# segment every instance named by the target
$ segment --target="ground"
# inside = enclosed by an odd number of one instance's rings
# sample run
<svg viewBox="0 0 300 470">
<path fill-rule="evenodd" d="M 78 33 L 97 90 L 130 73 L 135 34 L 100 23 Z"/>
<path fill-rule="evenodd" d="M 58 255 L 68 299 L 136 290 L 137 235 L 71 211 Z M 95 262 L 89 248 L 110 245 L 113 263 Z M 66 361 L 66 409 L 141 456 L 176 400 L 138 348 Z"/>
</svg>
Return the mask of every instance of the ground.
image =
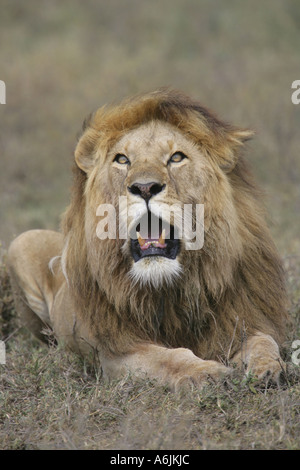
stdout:
<svg viewBox="0 0 300 470">
<path fill-rule="evenodd" d="M 286 357 L 288 364 L 287 382 L 279 388 L 259 387 L 254 378 L 245 379 L 238 371 L 226 383 L 209 385 L 200 391 L 193 389 L 175 394 L 154 382 L 147 380 L 134 380 L 130 377 L 109 384 L 104 381 L 97 367 L 92 367 L 73 354 L 53 345 L 48 348 L 40 344 L 24 329 L 19 329 L 13 306 L 9 284 L 5 267 L 2 262 L 0 281 L 0 305 L 2 309 L 1 336 L 7 339 L 7 365 L 0 365 L 0 449 L 83 449 L 170 450 L 183 449 L 187 450 L 208 449 L 300 449 L 300 368 L 291 362 L 291 340 L 299 335 L 300 329 L 299 314 L 300 306 L 295 299 L 299 296 L 300 281 L 299 270 L 289 261 L 289 284 L 292 300 L 291 315 L 294 320 L 286 345 Z"/>
</svg>

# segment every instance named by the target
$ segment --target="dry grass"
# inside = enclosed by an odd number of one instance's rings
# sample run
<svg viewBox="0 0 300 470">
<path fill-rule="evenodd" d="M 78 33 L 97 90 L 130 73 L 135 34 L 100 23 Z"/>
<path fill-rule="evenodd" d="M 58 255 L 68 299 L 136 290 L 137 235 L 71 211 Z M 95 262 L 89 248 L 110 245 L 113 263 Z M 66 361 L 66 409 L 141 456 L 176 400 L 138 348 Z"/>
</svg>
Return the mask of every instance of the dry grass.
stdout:
<svg viewBox="0 0 300 470">
<path fill-rule="evenodd" d="M 225 385 L 208 386 L 202 391 L 191 390 L 176 395 L 148 380 L 135 381 L 129 378 L 108 385 L 92 371 L 88 371 L 76 357 L 58 349 L 51 348 L 47 350 L 32 342 L 25 334 L 12 343 L 9 350 L 9 362 L 1 374 L 1 385 L 0 440 L 2 449 L 156 449 L 299 449 L 299 411 L 300 389 L 296 382 L 296 371 L 289 374 L 290 385 L 286 389 L 257 390 L 252 380 L 244 381 L 240 375 Z"/>
<path fill-rule="evenodd" d="M 5 249 L 16 234 L 31 228 L 57 228 L 60 214 L 67 204 L 71 161 L 77 133 L 85 116 L 101 104 L 164 85 L 180 88 L 212 108 L 224 119 L 239 125 L 254 128 L 258 134 L 247 152 L 257 177 L 266 190 L 274 237 L 285 261 L 291 304 L 290 312 L 294 321 L 286 345 L 286 360 L 290 362 L 292 340 L 300 338 L 300 223 L 300 158 L 300 107 L 291 103 L 291 82 L 299 78 L 299 42 L 300 6 L 298 0 L 254 0 L 250 2 L 211 0 L 154 0 L 150 2 L 113 0 L 109 2 L 93 0 L 38 1 L 2 0 L 0 22 L 1 53 L 1 80 L 5 80 L 7 91 L 6 105 L 1 105 L 0 156 L 1 160 L 0 187 L 0 238 Z M 175 396 L 153 382 L 128 379 L 107 385 L 95 370 L 90 369 L 76 357 L 57 348 L 44 349 L 25 332 L 17 327 L 4 260 L 0 270 L 0 339 L 6 339 L 8 364 L 0 366 L 0 448 L 5 449 L 75 449 L 299 449 L 299 368 L 291 366 L 286 387 L 281 389 L 257 390 L 252 379 L 245 381 L 238 375 L 229 383 Z"/>
<path fill-rule="evenodd" d="M 7 349 L 7 364 L 0 366 L 0 449 L 103 449 L 149 450 L 245 449 L 300 449 L 300 368 L 291 363 L 291 342 L 300 332 L 299 312 L 300 307 L 295 298 L 299 298 L 300 280 L 299 269 L 289 260 L 289 285 L 295 297 L 291 308 L 291 314 L 295 320 L 287 342 L 286 355 L 288 366 L 287 383 L 279 389 L 258 387 L 254 378 L 245 379 L 237 370 L 233 377 L 224 384 L 206 386 L 203 390 L 187 390 L 176 395 L 154 382 L 129 377 L 112 383 L 105 382 L 101 376 L 101 371 L 86 364 L 74 354 L 54 346 L 49 348 L 42 346 L 26 331 L 19 329 L 12 302 L 10 289 L 5 266 L 1 265 L 0 303 L 2 310 L 2 319 L 0 325 Z"/>
</svg>

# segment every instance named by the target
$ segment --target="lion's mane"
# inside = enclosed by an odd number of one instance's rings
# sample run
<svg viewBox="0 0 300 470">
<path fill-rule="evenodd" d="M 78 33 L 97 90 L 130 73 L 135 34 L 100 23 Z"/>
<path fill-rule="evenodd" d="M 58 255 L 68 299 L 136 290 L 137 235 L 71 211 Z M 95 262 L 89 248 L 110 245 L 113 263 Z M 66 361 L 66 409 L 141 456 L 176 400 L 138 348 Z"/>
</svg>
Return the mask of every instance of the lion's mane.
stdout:
<svg viewBox="0 0 300 470">
<path fill-rule="evenodd" d="M 186 346 L 203 359 L 226 359 L 237 351 L 245 334 L 250 335 L 256 330 L 271 334 L 280 345 L 284 337 L 284 325 L 286 318 L 286 298 L 284 276 L 281 263 L 265 223 L 265 214 L 260 202 L 261 194 L 255 185 L 251 174 L 241 153 L 242 144 L 252 135 L 249 131 L 237 129 L 222 122 L 209 111 L 179 92 L 162 89 L 156 92 L 136 97 L 115 106 L 101 108 L 92 115 L 85 124 L 75 154 L 96 157 L 99 147 L 105 152 L 128 131 L 152 120 L 158 120 L 172 124 L 203 149 L 213 163 L 223 170 L 225 184 L 220 191 L 205 195 L 205 208 L 209 218 L 209 227 L 205 235 L 205 247 L 198 252 L 184 252 L 181 262 L 184 270 L 182 277 L 171 287 L 163 284 L 158 290 L 150 286 L 146 288 L 132 283 L 128 275 L 129 261 L 122 253 L 120 240 L 101 240 L 87 237 L 85 225 L 86 217 L 91 217 L 87 209 L 90 200 L 97 197 L 94 187 L 88 183 L 87 174 L 75 165 L 71 202 L 63 218 L 65 245 L 62 256 L 62 264 L 70 289 L 81 314 L 106 351 L 112 355 L 125 353 L 137 338 L 173 347 Z M 228 210 L 236 214 L 236 227 L 230 226 L 230 221 L 223 213 L 225 198 Z M 103 194 L 108 183 L 103 181 Z M 218 178 L 214 173 L 209 178 Z"/>
</svg>

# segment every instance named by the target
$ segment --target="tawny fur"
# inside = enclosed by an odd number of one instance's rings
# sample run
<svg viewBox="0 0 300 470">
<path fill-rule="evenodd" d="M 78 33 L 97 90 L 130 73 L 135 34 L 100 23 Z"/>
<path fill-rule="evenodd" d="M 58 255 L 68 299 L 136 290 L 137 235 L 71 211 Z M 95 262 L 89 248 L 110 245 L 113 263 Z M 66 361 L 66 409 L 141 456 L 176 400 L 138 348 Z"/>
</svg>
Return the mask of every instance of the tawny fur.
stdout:
<svg viewBox="0 0 300 470">
<path fill-rule="evenodd" d="M 86 122 L 75 152 L 74 179 L 70 204 L 63 217 L 63 239 L 61 252 L 52 254 L 61 256 L 62 282 L 80 323 L 88 330 L 99 350 L 104 364 L 118 358 L 122 364 L 126 357 L 138 350 L 140 355 L 134 366 L 146 370 L 149 359 L 149 371 L 157 358 L 174 351 L 168 371 L 160 374 L 157 369 L 165 370 L 158 360 L 153 367 L 153 375 L 172 375 L 171 368 L 177 370 L 176 380 L 180 381 L 179 365 L 176 369 L 176 354 L 184 356 L 185 370 L 189 354 L 177 352 L 187 348 L 209 365 L 212 360 L 227 363 L 232 357 L 242 361 L 241 351 L 246 338 L 263 338 L 264 363 L 268 361 L 268 344 L 273 358 L 273 344 L 280 345 L 284 339 L 287 320 L 287 302 L 282 265 L 265 222 L 265 213 L 261 203 L 261 195 L 254 182 L 241 151 L 244 144 L 252 135 L 251 131 L 235 128 L 222 122 L 206 109 L 181 93 L 165 89 L 130 99 L 116 106 L 99 108 Z M 99 240 L 96 235 L 97 220 L 94 209 L 101 203 L 112 203 L 117 207 L 118 196 L 125 194 L 129 182 L 120 176 L 117 185 L 111 173 L 109 159 L 111 151 L 131 133 L 144 127 L 150 135 L 149 126 L 153 126 L 153 136 L 160 125 L 169 132 L 180 133 L 189 143 L 192 153 L 201 155 L 202 160 L 193 164 L 199 170 L 186 178 L 177 171 L 174 186 L 183 203 L 205 204 L 205 242 L 202 250 L 181 252 L 179 259 L 182 272 L 170 286 L 166 281 L 159 286 L 144 286 L 133 282 L 129 274 L 132 260 L 122 248 L 124 240 Z M 144 169 L 162 179 L 160 169 L 153 166 Z M 14 266 L 16 255 L 11 249 L 12 276 L 16 277 Z M 144 353 L 146 345 L 151 345 L 148 353 Z M 271 371 L 281 369 L 268 365 Z M 280 361 L 279 352 L 276 356 L 275 362 Z M 192 368 L 196 358 L 190 361 Z"/>
<path fill-rule="evenodd" d="M 248 131 L 234 129 L 222 123 L 205 110 L 185 97 L 174 93 L 159 92 L 125 102 L 118 107 L 99 109 L 91 119 L 76 150 L 77 154 L 92 155 L 101 146 L 106 148 L 134 127 L 155 119 L 165 121 L 176 126 L 204 150 L 215 165 L 235 166 L 225 177 L 227 184 L 223 191 L 218 181 L 212 181 L 211 193 L 206 195 L 204 203 L 210 213 L 209 230 L 205 235 L 205 248 L 198 253 L 186 252 L 183 264 L 186 268 L 183 277 L 173 289 L 162 286 L 160 291 L 138 289 L 136 285 L 132 286 L 126 274 L 129 265 L 120 256 L 120 248 L 117 242 L 110 240 L 105 243 L 99 242 L 96 247 L 87 247 L 84 232 L 85 199 L 84 194 L 87 175 L 76 166 L 72 202 L 65 215 L 63 225 L 64 232 L 69 241 L 67 262 L 70 284 L 76 297 L 93 328 L 99 328 L 99 335 L 112 336 L 110 347 L 115 350 L 120 343 L 117 336 L 132 333 L 145 339 L 160 341 L 173 347 L 183 345 L 192 348 L 199 357 L 216 358 L 225 353 L 233 336 L 238 318 L 240 331 L 243 327 L 249 336 L 256 330 L 271 334 L 280 343 L 284 337 L 286 299 L 282 266 L 264 220 L 265 215 L 260 202 L 260 194 L 256 188 L 244 160 L 239 154 L 240 146 L 252 134 Z M 229 198 L 230 210 L 235 211 L 238 219 L 239 241 L 232 235 L 222 212 L 224 198 Z M 90 267 L 87 261 L 89 252 L 101 271 L 96 279 L 92 277 Z M 114 313 L 102 323 L 97 306 L 105 302 L 107 306 L 102 312 L 112 309 Z M 164 300 L 164 320 L 157 331 L 155 314 Z M 239 347 L 240 335 L 236 334 L 233 350 Z M 119 323 L 126 325 L 126 330 L 120 332 Z M 238 244 L 242 244 L 241 254 L 236 253 Z M 218 179 L 213 173 L 211 179 Z"/>
</svg>

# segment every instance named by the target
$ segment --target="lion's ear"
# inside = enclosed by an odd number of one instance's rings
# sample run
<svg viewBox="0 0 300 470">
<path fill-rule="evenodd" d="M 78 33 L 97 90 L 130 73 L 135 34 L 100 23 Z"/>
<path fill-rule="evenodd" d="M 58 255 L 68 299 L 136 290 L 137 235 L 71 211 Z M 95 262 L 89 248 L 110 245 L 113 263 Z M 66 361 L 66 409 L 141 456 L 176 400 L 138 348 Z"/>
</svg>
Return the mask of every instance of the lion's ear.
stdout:
<svg viewBox="0 0 300 470">
<path fill-rule="evenodd" d="M 234 168 L 238 160 L 240 147 L 244 145 L 247 141 L 251 139 L 254 134 L 254 132 L 250 130 L 245 129 L 233 129 L 235 130 L 230 130 L 227 134 L 226 142 L 225 147 L 223 152 L 222 152 L 220 165 L 221 169 L 227 173 L 231 172 Z"/>
<path fill-rule="evenodd" d="M 75 160 L 78 167 L 86 173 L 88 173 L 93 169 L 95 164 L 96 146 L 97 140 L 99 139 L 99 135 L 93 128 L 88 128 L 80 138 L 75 150 Z"/>
</svg>

